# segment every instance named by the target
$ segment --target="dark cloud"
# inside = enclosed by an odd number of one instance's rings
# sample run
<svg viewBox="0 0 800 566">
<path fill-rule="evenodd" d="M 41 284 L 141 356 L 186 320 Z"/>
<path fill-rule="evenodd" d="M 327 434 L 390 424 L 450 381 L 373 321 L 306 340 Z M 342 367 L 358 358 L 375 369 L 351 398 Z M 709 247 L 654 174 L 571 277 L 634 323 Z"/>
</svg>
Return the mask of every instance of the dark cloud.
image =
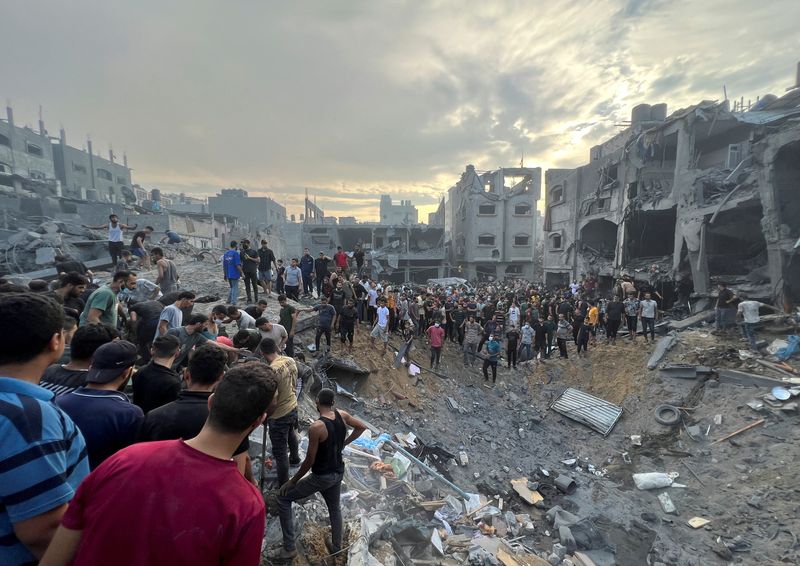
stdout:
<svg viewBox="0 0 800 566">
<path fill-rule="evenodd" d="M 278 3 L 191 1 L 168 3 L 146 0 L 122 5 L 96 0 L 77 0 L 67 3 L 12 3 L 4 8 L 0 52 L 1 96 L 12 98 L 22 121 L 34 122 L 39 102 L 52 131 L 63 121 L 71 142 L 79 145 L 89 132 L 101 150 L 112 140 L 117 151 L 127 149 L 136 180 L 148 186 L 206 195 L 228 185 L 266 192 L 298 213 L 307 186 L 330 213 L 376 216 L 378 194 L 385 192 L 432 207 L 469 162 L 482 169 L 517 164 L 523 151 L 527 165 L 575 166 L 586 162 L 589 147 L 617 132 L 636 103 L 666 101 L 673 108 L 720 96 L 724 83 L 732 97 L 778 92 L 790 84 L 798 49 L 799 4 L 794 0 L 778 0 L 752 5 L 726 1 L 603 0 L 589 4 L 564 1 L 528 6 L 515 2 L 374 2 L 370 1 Z"/>
</svg>

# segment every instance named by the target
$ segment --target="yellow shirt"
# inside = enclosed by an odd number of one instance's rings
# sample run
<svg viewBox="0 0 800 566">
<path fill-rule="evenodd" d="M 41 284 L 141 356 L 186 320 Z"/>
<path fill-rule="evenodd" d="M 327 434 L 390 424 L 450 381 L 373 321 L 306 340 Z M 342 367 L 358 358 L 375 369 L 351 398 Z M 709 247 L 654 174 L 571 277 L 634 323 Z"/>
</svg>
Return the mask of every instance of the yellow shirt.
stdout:
<svg viewBox="0 0 800 566">
<path fill-rule="evenodd" d="M 599 309 L 595 306 L 594 306 L 589 309 L 588 314 L 589 324 L 594 326 L 598 324 L 599 313 Z"/>
<path fill-rule="evenodd" d="M 297 366 L 294 359 L 287 356 L 278 356 L 268 367 L 275 372 L 275 376 L 278 385 L 277 390 L 277 405 L 274 412 L 269 419 L 276 419 L 287 415 L 293 410 L 297 408 L 296 390 L 298 371 Z"/>
</svg>

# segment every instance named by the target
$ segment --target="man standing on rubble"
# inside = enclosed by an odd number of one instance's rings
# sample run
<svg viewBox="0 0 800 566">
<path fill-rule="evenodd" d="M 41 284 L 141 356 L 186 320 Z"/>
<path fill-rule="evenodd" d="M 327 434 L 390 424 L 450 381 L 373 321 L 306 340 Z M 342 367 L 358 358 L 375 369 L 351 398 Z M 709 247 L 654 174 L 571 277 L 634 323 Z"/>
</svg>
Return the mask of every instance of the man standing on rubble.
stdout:
<svg viewBox="0 0 800 566">
<path fill-rule="evenodd" d="M 648 343 L 648 330 L 650 334 L 650 339 L 653 343 L 655 340 L 655 322 L 658 310 L 656 301 L 651 299 L 651 295 L 648 291 L 644 296 L 644 298 L 640 303 L 640 314 L 642 322 L 643 332 L 645 343 Z"/>
<path fill-rule="evenodd" d="M 261 248 L 257 252 L 258 258 L 258 279 L 267 295 L 271 295 L 273 278 L 277 279 L 277 273 L 278 267 L 274 253 L 268 246 L 268 240 L 261 239 Z M 275 267 L 275 276 L 274 278 L 272 270 L 273 266 Z"/>
<path fill-rule="evenodd" d="M 737 310 L 736 300 L 737 298 L 735 294 L 728 286 L 726 282 L 720 281 L 718 284 L 719 291 L 715 311 L 716 317 L 715 324 L 717 333 L 727 332 L 730 327 L 735 323 L 735 318 Z"/>
<path fill-rule="evenodd" d="M 251 300 L 258 301 L 258 270 L 260 262 L 259 256 L 259 252 L 250 247 L 250 242 L 247 238 L 241 241 L 241 248 L 240 257 L 242 264 L 242 277 L 244 280 L 244 285 L 248 304 L 251 303 Z"/>
<path fill-rule="evenodd" d="M 123 230 L 133 230 L 137 228 L 138 224 L 131 226 L 120 223 L 117 214 L 110 214 L 108 225 L 92 226 L 82 225 L 83 228 L 95 230 L 99 230 L 107 228 L 108 232 L 108 249 L 111 259 L 112 265 L 115 269 L 123 248 Z"/>
<path fill-rule="evenodd" d="M 278 483 L 283 486 L 289 479 L 289 467 L 300 465 L 299 447 L 296 431 L 298 427 L 297 397 L 296 392 L 297 386 L 298 368 L 293 358 L 281 355 L 276 342 L 270 338 L 264 338 L 259 345 L 259 349 L 266 363 L 272 371 L 277 384 L 277 395 L 276 406 L 267 421 L 273 456 L 277 467 Z"/>
<path fill-rule="evenodd" d="M 630 339 L 634 343 L 637 332 L 638 318 L 640 310 L 640 301 L 635 297 L 635 293 L 629 293 L 627 298 L 623 303 L 626 317 L 626 321 Z"/>
<path fill-rule="evenodd" d="M 173 261 L 165 258 L 162 248 L 158 247 L 151 248 L 151 254 L 156 263 L 158 274 L 156 284 L 165 295 L 178 289 L 179 277 L 176 266 Z"/>
<path fill-rule="evenodd" d="M 314 260 L 310 253 L 308 248 L 304 248 L 304 252 L 299 261 L 299 267 L 302 273 L 303 294 L 306 296 L 310 296 L 312 292 L 314 264 Z"/>
<path fill-rule="evenodd" d="M 234 305 L 238 302 L 239 290 L 239 282 L 243 273 L 241 256 L 238 250 L 238 242 L 231 240 L 229 248 L 225 253 L 222 260 L 225 281 L 229 282 L 230 290 L 227 303 Z"/>
<path fill-rule="evenodd" d="M 335 394 L 331 389 L 324 388 L 317 394 L 316 403 L 320 418 L 311 425 L 308 432 L 308 450 L 305 459 L 296 474 L 280 488 L 278 502 L 283 541 L 283 547 L 279 557 L 285 561 L 297 556 L 293 520 L 292 505 L 294 501 L 305 499 L 317 492 L 321 494 L 328 508 L 331 526 L 331 550 L 334 555 L 340 552 L 342 543 L 342 520 L 340 504 L 341 484 L 344 472 L 343 448 L 362 435 L 367 427 L 363 422 L 344 411 L 333 410 Z M 347 427 L 353 428 L 352 432 L 347 436 Z M 310 469 L 311 474 L 304 478 Z"/>
<path fill-rule="evenodd" d="M 305 274 L 298 266 L 298 262 L 296 258 L 291 258 L 291 265 L 286 269 L 285 276 L 285 293 L 287 297 L 295 301 L 299 301 L 299 290 L 301 283 L 305 285 Z"/>
<path fill-rule="evenodd" d="M 758 351 L 757 345 L 756 328 L 760 321 L 760 316 L 759 312 L 760 308 L 764 308 L 772 310 L 779 313 L 784 312 L 780 309 L 761 302 L 749 299 L 744 293 L 740 293 L 738 299 L 742 299 L 737 308 L 737 316 L 741 316 L 743 323 L 743 335 L 747 340 L 753 353 Z"/>
</svg>

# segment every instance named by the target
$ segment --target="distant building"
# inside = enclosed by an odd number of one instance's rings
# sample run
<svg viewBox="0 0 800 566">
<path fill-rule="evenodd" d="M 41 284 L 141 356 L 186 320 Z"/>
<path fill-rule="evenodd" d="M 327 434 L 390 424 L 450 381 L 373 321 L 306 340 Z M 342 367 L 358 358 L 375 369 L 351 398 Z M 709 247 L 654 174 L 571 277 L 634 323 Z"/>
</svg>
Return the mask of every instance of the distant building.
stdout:
<svg viewBox="0 0 800 566">
<path fill-rule="evenodd" d="M 446 208 L 445 199 L 442 198 L 436 211 L 428 214 L 428 225 L 433 226 L 445 226 L 445 212 Z"/>
<path fill-rule="evenodd" d="M 132 187 L 130 170 L 127 166 L 127 159 L 122 163 L 116 162 L 114 154 L 110 149 L 108 160 L 93 153 L 91 141 L 87 141 L 87 149 L 78 149 L 67 144 L 65 131 L 61 128 L 59 139 L 52 143 L 53 160 L 57 177 L 61 183 L 64 195 L 91 201 L 134 204 L 137 200 L 136 194 Z"/>
<path fill-rule="evenodd" d="M 209 197 L 208 206 L 211 213 L 216 214 L 225 214 L 237 217 L 242 221 L 249 223 L 254 228 L 261 226 L 278 225 L 286 222 L 287 216 L 285 207 L 268 197 L 251 197 L 245 189 L 223 189 L 217 196 Z"/>
<path fill-rule="evenodd" d="M 399 204 L 393 204 L 392 199 L 390 195 L 381 195 L 380 200 L 380 216 L 379 223 L 386 225 L 399 225 L 397 224 L 412 225 L 418 223 L 418 212 L 416 207 L 412 205 L 410 200 L 401 200 Z"/>
<path fill-rule="evenodd" d="M 7 107 L 7 120 L 0 120 L 0 174 L 8 180 L 2 183 L 11 186 L 10 179 L 12 175 L 25 179 L 29 179 L 41 181 L 56 179 L 50 142 L 41 120 L 39 133 L 27 127 L 19 127 L 15 125 L 12 108 Z"/>
<path fill-rule="evenodd" d="M 338 224 L 341 225 L 353 225 L 357 224 L 357 220 L 356 217 L 352 216 L 341 216 L 339 217 L 338 218 Z"/>
<path fill-rule="evenodd" d="M 541 168 L 505 168 L 479 173 L 472 165 L 468 165 L 459 182 L 448 190 L 448 201 L 445 222 L 451 254 L 451 262 L 456 271 L 451 275 L 458 275 L 468 279 L 502 279 L 506 277 L 534 278 L 535 235 L 540 228 L 536 224 L 535 208 L 541 192 Z M 506 186 L 506 181 L 509 177 L 515 180 L 514 186 Z"/>
</svg>

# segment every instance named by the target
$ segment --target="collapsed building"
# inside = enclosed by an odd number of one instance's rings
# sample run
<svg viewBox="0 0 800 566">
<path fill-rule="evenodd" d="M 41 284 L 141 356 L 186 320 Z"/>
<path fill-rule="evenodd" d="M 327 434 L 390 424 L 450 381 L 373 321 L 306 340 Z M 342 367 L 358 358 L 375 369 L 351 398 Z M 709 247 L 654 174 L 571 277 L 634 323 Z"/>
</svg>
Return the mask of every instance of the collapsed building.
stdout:
<svg viewBox="0 0 800 566">
<path fill-rule="evenodd" d="M 360 246 L 364 251 L 366 263 L 372 276 L 395 283 L 416 282 L 424 283 L 427 279 L 444 277 L 447 271 L 447 259 L 445 250 L 444 227 L 413 223 L 393 224 L 381 223 L 333 223 L 319 207 L 306 198 L 305 213 L 302 223 L 285 223 L 280 229 L 287 243 L 287 250 L 295 257 L 299 257 L 303 249 L 308 248 L 315 258 L 320 251 L 332 258 L 339 245 L 348 253 Z"/>
<path fill-rule="evenodd" d="M 800 87 L 779 98 L 767 95 L 747 110 L 740 104 L 732 112 L 729 101 L 705 101 L 667 116 L 666 104 L 640 105 L 633 108 L 630 126 L 607 141 L 590 149 L 590 163 L 575 169 L 551 169 L 546 172 L 545 251 L 542 265 L 546 285 L 565 284 L 593 274 L 602 292 L 609 293 L 615 278 L 625 275 L 652 283 L 669 305 L 693 297 L 707 298 L 713 283 L 723 280 L 755 297 L 782 300 L 790 305 L 800 300 L 800 262 L 794 260 L 800 228 Z"/>
<path fill-rule="evenodd" d="M 537 226 L 536 206 L 541 190 L 541 169 L 525 167 L 500 169 L 482 172 L 478 172 L 473 165 L 468 165 L 460 179 L 448 192 L 444 215 L 451 263 L 453 268 L 451 274 L 470 279 L 492 280 L 513 277 L 533 278 L 536 233 L 542 228 Z M 509 187 L 507 180 L 513 181 Z"/>
</svg>

